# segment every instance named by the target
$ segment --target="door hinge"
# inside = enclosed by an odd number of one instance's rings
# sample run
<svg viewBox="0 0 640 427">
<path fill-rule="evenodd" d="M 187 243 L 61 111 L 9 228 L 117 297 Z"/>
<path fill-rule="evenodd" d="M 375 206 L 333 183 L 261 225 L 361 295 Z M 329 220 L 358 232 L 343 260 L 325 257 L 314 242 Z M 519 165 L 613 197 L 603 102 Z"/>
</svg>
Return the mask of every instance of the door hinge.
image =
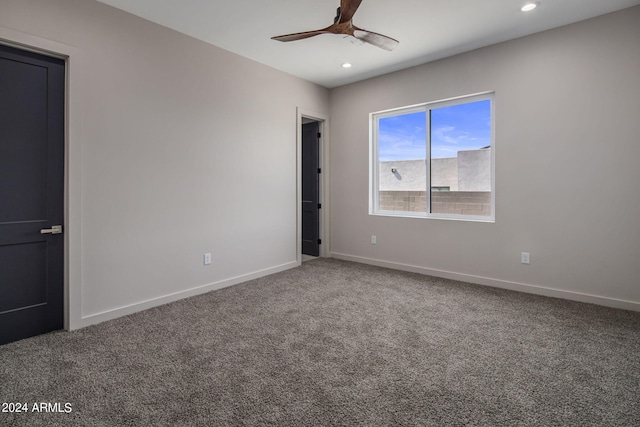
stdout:
<svg viewBox="0 0 640 427">
<path fill-rule="evenodd" d="M 322 207 L 323 206 L 319 203 L 317 206 L 318 209 L 321 209 Z"/>
<path fill-rule="evenodd" d="M 321 170 L 321 168 L 318 168 L 317 171 L 318 174 L 322 173 Z"/>
<path fill-rule="evenodd" d="M 317 241 L 317 245 L 318 243 L 319 245 L 323 243 L 322 242 L 321 239 L 318 239 Z"/>
<path fill-rule="evenodd" d="M 321 138 L 321 134 L 320 131 L 317 135 L 318 138 Z"/>
</svg>

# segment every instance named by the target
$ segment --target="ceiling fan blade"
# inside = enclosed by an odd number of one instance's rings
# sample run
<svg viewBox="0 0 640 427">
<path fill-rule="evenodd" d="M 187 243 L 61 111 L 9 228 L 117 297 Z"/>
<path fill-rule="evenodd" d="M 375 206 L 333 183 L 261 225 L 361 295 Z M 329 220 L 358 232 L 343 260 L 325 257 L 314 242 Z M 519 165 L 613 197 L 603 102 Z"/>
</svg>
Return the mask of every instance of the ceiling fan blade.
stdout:
<svg viewBox="0 0 640 427">
<path fill-rule="evenodd" d="M 353 36 L 360 40 L 378 47 L 388 51 L 392 51 L 399 43 L 397 40 L 381 34 L 369 31 L 355 27 L 354 29 Z"/>
<path fill-rule="evenodd" d="M 272 37 L 272 39 L 283 42 L 287 42 L 304 39 L 323 34 L 335 34 L 351 36 L 363 42 L 368 43 L 391 52 L 399 43 L 397 40 L 381 34 L 359 28 L 353 25 L 352 19 L 362 2 L 362 0 L 342 0 L 336 17 L 333 24 L 320 30 L 301 32 Z"/>
<path fill-rule="evenodd" d="M 272 39 L 283 42 L 287 42 L 304 39 L 316 36 L 318 35 L 331 33 L 325 29 L 321 30 L 309 31 L 305 32 L 295 33 L 284 35 L 272 37 Z"/>
<path fill-rule="evenodd" d="M 339 18 L 338 23 L 343 23 L 351 21 L 355 13 L 363 0 L 341 0 L 340 10 L 340 14 Z"/>
</svg>

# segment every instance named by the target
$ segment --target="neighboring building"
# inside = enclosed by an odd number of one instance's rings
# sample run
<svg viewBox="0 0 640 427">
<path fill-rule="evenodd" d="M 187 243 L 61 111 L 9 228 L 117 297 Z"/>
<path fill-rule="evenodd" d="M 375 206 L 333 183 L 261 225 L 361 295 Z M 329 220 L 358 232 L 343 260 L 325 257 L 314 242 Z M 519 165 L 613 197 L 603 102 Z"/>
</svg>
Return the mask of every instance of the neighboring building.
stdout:
<svg viewBox="0 0 640 427">
<path fill-rule="evenodd" d="M 491 148 L 486 148 L 477 150 L 459 151 L 457 157 L 449 158 L 432 159 L 431 175 L 432 189 L 440 191 L 479 191 L 484 192 L 491 191 Z M 380 162 L 379 191 L 426 191 L 426 166 L 425 159 L 390 161 Z"/>
<path fill-rule="evenodd" d="M 491 148 L 475 150 L 459 151 L 457 157 L 449 158 L 432 159 L 431 170 L 432 193 L 431 211 L 435 213 L 468 214 L 486 215 L 490 213 L 491 199 Z M 426 175 L 427 171 L 425 158 L 415 160 L 385 161 L 379 164 L 380 169 L 379 178 L 380 210 L 388 210 L 416 212 L 426 211 Z"/>
</svg>

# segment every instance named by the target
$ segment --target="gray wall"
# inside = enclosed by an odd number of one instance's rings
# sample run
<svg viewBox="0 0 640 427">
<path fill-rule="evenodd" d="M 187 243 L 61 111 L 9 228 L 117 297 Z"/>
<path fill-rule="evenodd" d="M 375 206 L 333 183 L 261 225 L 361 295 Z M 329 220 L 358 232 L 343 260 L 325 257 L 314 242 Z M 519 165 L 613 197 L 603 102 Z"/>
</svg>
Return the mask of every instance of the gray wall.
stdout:
<svg viewBox="0 0 640 427">
<path fill-rule="evenodd" d="M 639 7 L 330 91 L 91 0 L 0 0 L 0 38 L 69 55 L 66 240 L 69 320 L 72 329 L 296 265 L 296 107 L 331 117 L 331 229 L 332 255 L 500 286 L 639 307 L 640 297 L 638 253 L 640 240 L 637 160 L 640 156 L 640 87 L 637 76 L 640 68 L 640 11 Z M 496 223 L 374 217 L 368 215 L 368 113 L 487 90 L 496 91 Z M 532 265 L 520 265 L 520 251 L 531 251 Z M 213 253 L 213 265 L 202 266 L 202 253 Z M 377 234 L 378 245 L 370 245 L 370 234 Z"/>
<path fill-rule="evenodd" d="M 487 149 L 458 151 L 457 157 L 431 159 L 431 187 L 449 187 L 449 191 L 491 191 L 491 150 Z M 407 160 L 385 161 L 379 163 L 379 191 L 425 191 L 427 183 L 426 176 L 426 164 L 424 158 L 415 160 Z"/>
<path fill-rule="evenodd" d="M 436 191 L 431 194 L 430 213 L 439 214 L 437 213 L 460 215 L 476 215 L 489 216 L 491 213 L 491 192 L 444 191 Z M 423 191 L 380 191 L 379 196 L 379 209 L 389 211 L 418 212 L 425 213 L 427 210 L 427 192 Z"/>
<path fill-rule="evenodd" d="M 451 191 L 458 191 L 458 182 L 459 178 L 458 171 L 458 157 L 452 158 L 432 159 L 431 168 L 431 186 L 446 187 L 448 186 Z"/>
<path fill-rule="evenodd" d="M 419 160 L 409 160 L 387 161 L 379 163 L 379 191 L 425 191 L 426 187 L 426 168 L 425 159 Z M 391 171 L 395 168 L 395 172 Z"/>
<path fill-rule="evenodd" d="M 458 178 L 458 191 L 491 191 L 491 149 L 481 149 L 479 150 L 469 150 L 459 151 L 457 159 L 458 168 L 457 172 Z"/>
<path fill-rule="evenodd" d="M 462 279 L 485 284 L 632 308 L 640 310 L 640 225 L 639 169 L 640 101 L 640 6 L 622 11 L 332 90 L 331 97 L 332 133 L 331 162 L 331 224 L 332 252 L 333 256 Z M 496 223 L 389 217 L 368 215 L 369 159 L 368 113 L 485 91 L 495 91 Z M 520 252 L 531 252 L 531 265 L 520 264 Z M 372 246 L 370 236 L 377 235 L 377 244 Z"/>
<path fill-rule="evenodd" d="M 69 55 L 69 111 L 67 233 L 70 327 L 75 328 L 296 265 L 296 106 L 328 116 L 329 91 L 310 83 L 91 0 L 1 0 L 0 5 L 0 38 L 22 43 Z M 205 252 L 213 253 L 213 265 L 204 267 L 202 257 Z"/>
</svg>

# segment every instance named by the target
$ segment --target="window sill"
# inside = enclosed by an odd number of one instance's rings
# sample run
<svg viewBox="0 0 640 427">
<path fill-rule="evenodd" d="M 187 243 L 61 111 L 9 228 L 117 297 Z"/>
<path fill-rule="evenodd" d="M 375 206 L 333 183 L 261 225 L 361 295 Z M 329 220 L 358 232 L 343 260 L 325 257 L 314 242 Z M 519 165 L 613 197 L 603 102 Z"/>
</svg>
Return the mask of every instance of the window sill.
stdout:
<svg viewBox="0 0 640 427">
<path fill-rule="evenodd" d="M 495 216 L 473 216 L 450 214 L 427 214 L 423 212 L 390 211 L 376 211 L 374 212 L 369 212 L 369 215 L 378 216 L 404 218 L 434 219 L 441 220 L 461 221 L 472 222 L 495 223 Z"/>
</svg>

